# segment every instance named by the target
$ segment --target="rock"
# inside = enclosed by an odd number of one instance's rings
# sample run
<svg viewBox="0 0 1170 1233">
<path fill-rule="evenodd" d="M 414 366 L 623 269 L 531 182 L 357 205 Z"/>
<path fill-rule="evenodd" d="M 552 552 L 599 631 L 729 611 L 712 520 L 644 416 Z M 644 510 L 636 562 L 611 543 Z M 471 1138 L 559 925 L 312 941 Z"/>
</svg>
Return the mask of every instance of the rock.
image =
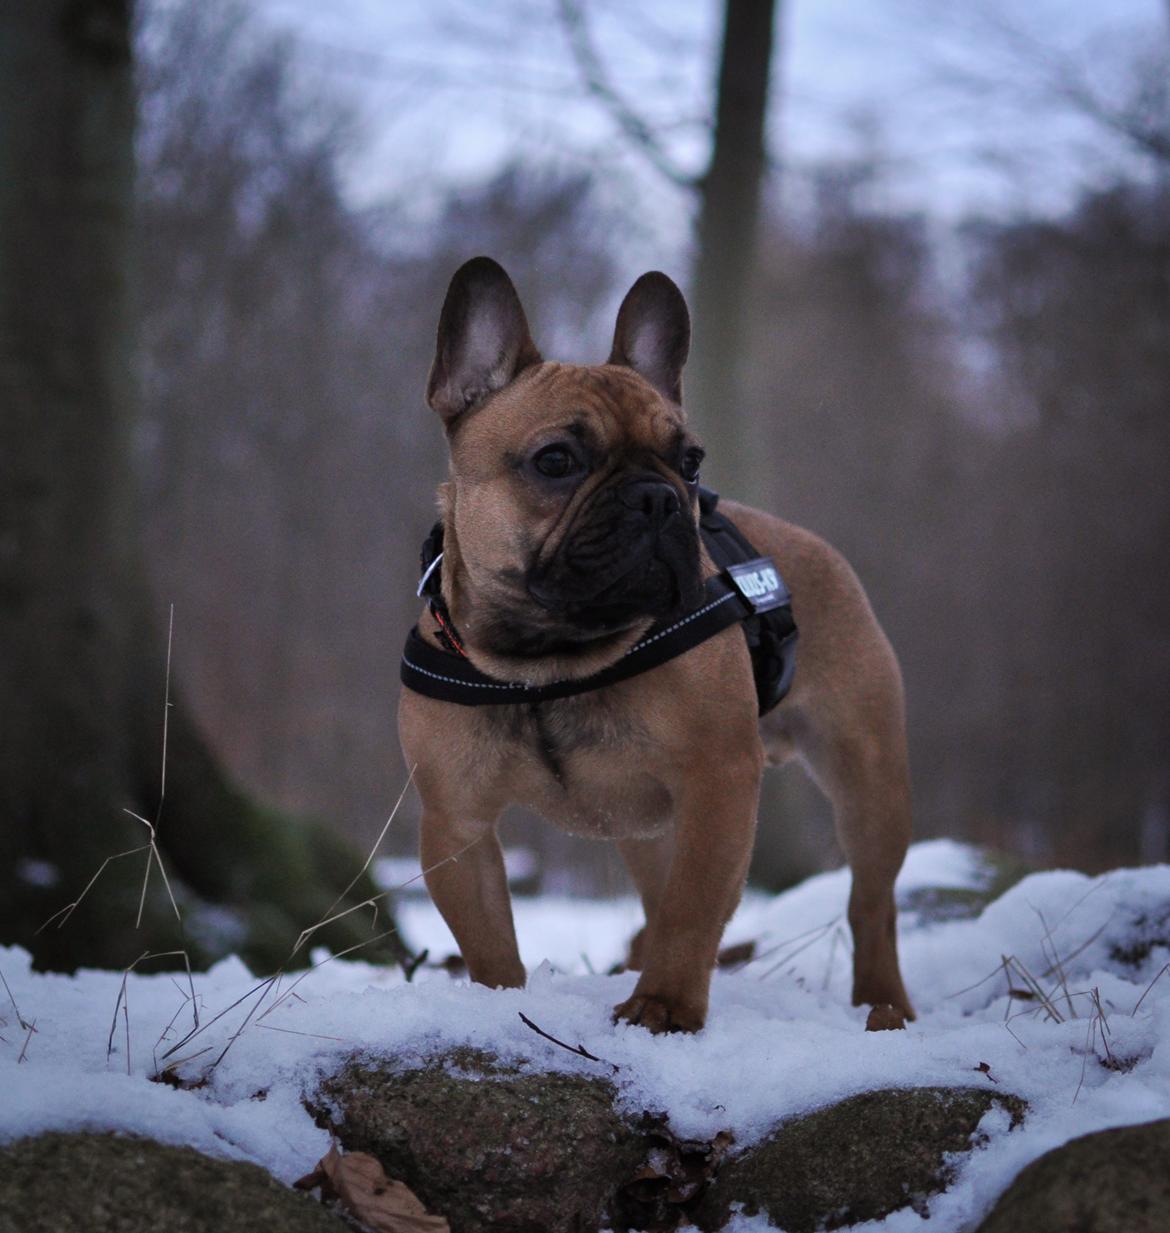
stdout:
<svg viewBox="0 0 1170 1233">
<path fill-rule="evenodd" d="M 332 1129 L 346 1150 L 368 1152 L 379 1159 L 388 1176 L 405 1182 L 430 1210 L 448 1218 L 453 1233 L 506 1230 L 510 1233 L 582 1233 L 602 1227 L 620 1187 L 632 1177 L 646 1156 L 646 1137 L 614 1110 L 615 1088 L 606 1079 L 588 1075 L 536 1072 L 499 1064 L 491 1055 L 462 1049 L 417 1069 L 405 1070 L 387 1061 L 356 1059 L 324 1082 L 308 1105 L 319 1121 Z"/>
<path fill-rule="evenodd" d="M 978 1229 L 978 1233 L 1116 1233 L 1165 1233 L 1170 1227 L 1170 1118 L 1144 1124 L 1098 1132 L 1075 1139 L 1035 1160 L 1019 1174 Z"/>
<path fill-rule="evenodd" d="M 150 1140 L 93 1133 L 49 1134 L 21 1140 L 0 1149 L 0 1233 L 196 1233 L 256 1233 L 261 1230 L 279 1230 L 283 1233 L 343 1233 L 349 1227 L 311 1198 L 287 1188 L 255 1164 L 210 1158 L 190 1148 L 168 1146 Z"/>
<path fill-rule="evenodd" d="M 979 917 L 985 907 L 1034 870 L 1017 857 L 988 848 L 979 848 L 978 852 L 980 885 L 967 887 L 926 886 L 916 887 L 897 896 L 898 912 L 912 914 L 918 926 Z"/>
<path fill-rule="evenodd" d="M 705 1231 L 722 1228 L 733 1202 L 740 1202 L 748 1215 L 764 1211 L 771 1221 L 791 1233 L 805 1233 L 879 1219 L 907 1205 L 924 1212 L 926 1198 L 943 1190 L 953 1179 L 957 1169 L 949 1154 L 964 1152 L 977 1144 L 976 1131 L 981 1118 L 995 1105 L 1008 1110 L 1014 1127 L 1023 1117 L 1027 1106 L 1020 1098 L 976 1088 L 925 1088 L 868 1092 L 783 1124 L 761 1144 L 726 1163 L 698 1212 L 696 1223 Z"/>
<path fill-rule="evenodd" d="M 392 1061 L 358 1057 L 324 1082 L 308 1105 L 346 1149 L 376 1156 L 388 1176 L 403 1181 L 431 1211 L 448 1218 L 453 1233 L 593 1233 L 600 1228 L 670 1230 L 683 1218 L 712 1231 L 724 1227 L 734 1203 L 750 1214 L 762 1211 L 790 1233 L 799 1233 L 877 1219 L 908 1205 L 924 1212 L 926 1198 L 946 1188 L 958 1170 L 954 1156 L 979 1144 L 979 1122 L 991 1108 L 1004 1109 L 1015 1127 L 1028 1108 L 1019 1097 L 981 1088 L 926 1088 L 869 1092 L 782 1124 L 761 1144 L 728 1158 L 729 1135 L 721 1134 L 711 1143 L 678 1141 L 661 1118 L 647 1113 L 635 1121 L 614 1111 L 615 1087 L 603 1076 L 541 1072 L 499 1062 L 490 1055 L 464 1049 L 410 1069 Z"/>
</svg>

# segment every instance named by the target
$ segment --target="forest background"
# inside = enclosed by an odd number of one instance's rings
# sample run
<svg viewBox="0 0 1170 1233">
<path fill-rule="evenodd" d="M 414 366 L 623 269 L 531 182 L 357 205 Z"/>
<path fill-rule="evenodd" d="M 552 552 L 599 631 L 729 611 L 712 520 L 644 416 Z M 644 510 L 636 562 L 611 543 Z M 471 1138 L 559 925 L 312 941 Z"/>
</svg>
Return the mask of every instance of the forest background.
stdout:
<svg viewBox="0 0 1170 1233">
<path fill-rule="evenodd" d="M 774 21 L 767 153 L 757 267 L 744 314 L 734 417 L 718 397 L 723 365 L 695 410 L 708 443 L 707 482 L 822 533 L 854 563 L 902 660 L 907 685 L 918 833 L 993 843 L 1037 861 L 1095 869 L 1170 855 L 1170 13 L 1112 25 L 1109 38 L 1068 46 L 1067 30 L 1031 31 L 1010 7 L 932 6 L 934 30 L 903 54 L 919 56 L 918 103 L 937 117 L 941 165 L 926 203 L 906 200 L 924 174 L 883 151 L 881 98 L 841 120 L 843 154 L 790 163 L 781 140 L 792 12 Z M 150 556 L 159 603 L 175 602 L 177 674 L 215 747 L 246 786 L 289 809 L 327 816 L 361 842 L 376 834 L 404 779 L 393 723 L 401 635 L 414 618 L 416 562 L 445 466 L 442 434 L 420 399 L 445 283 L 461 260 L 485 251 L 512 273 L 546 355 L 591 363 L 603 359 L 618 299 L 644 266 L 660 264 L 686 287 L 699 260 L 689 223 L 703 204 L 693 149 L 712 128 L 712 107 L 688 117 L 669 74 L 715 87 L 712 49 L 671 31 L 669 7 L 544 5 L 444 6 L 408 45 L 363 51 L 292 26 L 287 6 L 262 17 L 219 1 L 146 10 L 139 140 L 145 417 L 138 453 L 149 496 Z M 756 877 L 779 886 L 836 859 L 827 814 L 795 771 L 766 799 Z M 517 836 L 541 853 L 543 884 L 582 891 L 621 885 L 607 850 L 521 823 Z M 430 109 L 443 181 L 426 178 L 415 150 L 395 177 L 393 132 L 410 118 L 362 112 L 363 78 L 396 76 L 395 111 Z M 459 183 L 463 116 L 484 96 L 513 138 L 492 151 L 500 166 Z M 569 113 L 559 131 L 532 99 L 544 91 L 597 110 L 596 134 Z M 544 39 L 553 49 L 541 75 L 519 73 L 507 59 L 536 56 Z M 1036 187 L 1031 162 L 1056 161 L 1062 193 Z M 411 818 L 404 812 L 391 844 L 412 850 Z M 946 177 L 983 177 L 976 197 Z M 713 328 L 692 297 L 697 339 Z"/>
<path fill-rule="evenodd" d="M 546 356 L 588 362 L 603 360 L 618 300 L 643 268 L 664 268 L 689 292 L 696 336 L 685 401 L 708 447 L 705 482 L 821 532 L 853 562 L 901 658 L 906 679 L 918 836 L 946 835 L 1085 870 L 1170 858 L 1170 10 L 1152 0 L 1069 19 L 1063 5 L 887 3 L 880 22 L 840 4 L 809 40 L 802 1 L 716 5 L 567 0 L 331 6 L 328 18 L 290 0 L 143 0 L 134 31 L 137 113 L 130 289 L 139 402 L 130 442 L 155 630 L 174 612 L 173 680 L 212 756 L 247 794 L 292 815 L 311 815 L 368 849 L 406 780 L 393 725 L 401 638 L 416 616 L 417 556 L 445 467 L 443 433 L 421 399 L 443 292 L 453 269 L 478 252 L 495 256 L 513 276 Z M 839 862 L 827 809 L 796 769 L 766 789 L 753 881 L 775 889 Z M 517 815 L 504 838 L 535 853 L 527 888 L 597 895 L 627 888 L 615 854 Z M 414 851 L 415 802 L 408 795 L 385 841 L 390 852 Z M 838 90 L 818 93 L 810 50 L 833 59 Z M 139 650 L 161 661 L 160 639 Z"/>
</svg>

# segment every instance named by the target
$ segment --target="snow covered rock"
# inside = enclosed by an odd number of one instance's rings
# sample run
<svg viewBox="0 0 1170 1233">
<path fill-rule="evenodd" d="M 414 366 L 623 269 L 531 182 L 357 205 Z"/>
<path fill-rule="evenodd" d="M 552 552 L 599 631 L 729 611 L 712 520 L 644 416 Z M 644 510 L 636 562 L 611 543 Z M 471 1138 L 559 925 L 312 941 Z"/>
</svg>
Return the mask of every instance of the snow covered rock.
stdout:
<svg viewBox="0 0 1170 1233">
<path fill-rule="evenodd" d="M 481 1051 L 462 1049 L 411 1071 L 377 1060 L 355 1060 L 324 1082 L 310 1106 L 346 1148 L 376 1155 L 388 1176 L 405 1182 L 430 1210 L 448 1217 L 453 1233 L 501 1229 L 567 1233 L 600 1228 L 620 1185 L 632 1177 L 645 1156 L 643 1137 L 614 1109 L 615 1089 L 607 1080 L 590 1076 L 525 1070 L 514 1064 L 503 1065 Z"/>
<path fill-rule="evenodd" d="M 985 1114 L 997 1107 L 1012 1128 L 1022 1120 L 1028 1105 L 1016 1096 L 978 1088 L 927 1088 L 872 1091 L 782 1123 L 770 1136 L 720 1166 L 731 1137 L 724 1134 L 711 1143 L 679 1141 L 660 1117 L 617 1112 L 617 1089 L 604 1078 L 534 1070 L 471 1050 L 458 1050 L 417 1069 L 360 1057 L 324 1082 L 310 1105 L 346 1148 L 376 1155 L 388 1175 L 403 1180 L 429 1207 L 449 1218 L 453 1233 L 532 1229 L 555 1233 L 601 1229 L 673 1229 L 684 1215 L 710 1231 L 724 1227 L 734 1203 L 750 1214 L 761 1211 L 791 1233 L 876 1219 L 908 1206 L 924 1212 L 924 1199 L 945 1189 L 958 1172 L 958 1155 L 985 1141 L 978 1128 Z"/>
<path fill-rule="evenodd" d="M 349 1226 L 308 1197 L 281 1185 L 262 1168 L 246 1162 L 212 1159 L 190 1148 L 169 1146 L 146 1139 L 92 1133 L 50 1134 L 20 1140 L 0 1149 L 0 1233 L 218 1233 L 254 1233 L 258 1230 L 279 1230 L 283 1233 L 343 1233 Z"/>
<path fill-rule="evenodd" d="M 1107 1130 L 1077 1138 L 1045 1154 L 1022 1171 L 979 1227 L 978 1233 L 1066 1233 L 1070 1230 L 1085 1230 L 1091 1233 L 1163 1233 L 1170 1228 L 1170 1118 L 1138 1125 Z"/>
<path fill-rule="evenodd" d="M 978 1088 L 929 1088 L 870 1091 L 784 1123 L 762 1143 L 724 1166 L 700 1213 L 699 1226 L 713 1231 L 722 1227 L 733 1202 L 751 1216 L 761 1211 L 788 1233 L 810 1233 L 882 1218 L 907 1206 L 925 1215 L 925 1199 L 945 1189 L 958 1173 L 958 1155 L 980 1144 L 979 1122 L 996 1105 L 1006 1111 L 1013 1127 L 1021 1121 L 1028 1106 L 1017 1097 Z"/>
</svg>

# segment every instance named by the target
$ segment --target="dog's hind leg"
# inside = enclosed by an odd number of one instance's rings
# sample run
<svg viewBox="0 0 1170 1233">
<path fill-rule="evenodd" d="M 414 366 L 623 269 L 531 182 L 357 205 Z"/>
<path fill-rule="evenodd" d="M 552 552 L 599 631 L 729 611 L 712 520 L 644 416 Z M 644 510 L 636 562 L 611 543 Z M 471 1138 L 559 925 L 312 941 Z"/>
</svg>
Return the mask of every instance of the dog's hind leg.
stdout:
<svg viewBox="0 0 1170 1233">
<path fill-rule="evenodd" d="M 854 942 L 854 978 L 852 998 L 854 1005 L 892 1005 L 910 1020 L 916 1017 L 901 977 L 897 953 L 894 883 L 910 839 L 909 791 L 892 782 L 888 770 L 877 776 L 870 770 L 860 774 L 856 792 L 834 803 L 837 833 L 852 870 L 852 886 L 847 913 Z"/>
<path fill-rule="evenodd" d="M 848 732 L 818 731 L 799 743 L 799 753 L 834 808 L 837 836 L 852 870 L 852 888 L 847 909 L 854 943 L 853 1004 L 892 1005 L 910 1020 L 916 1017 L 901 978 L 897 953 L 894 883 L 904 859 L 911 835 L 911 803 L 907 754 L 899 691 L 889 706 L 880 706 L 867 724 L 850 723 Z"/>
</svg>

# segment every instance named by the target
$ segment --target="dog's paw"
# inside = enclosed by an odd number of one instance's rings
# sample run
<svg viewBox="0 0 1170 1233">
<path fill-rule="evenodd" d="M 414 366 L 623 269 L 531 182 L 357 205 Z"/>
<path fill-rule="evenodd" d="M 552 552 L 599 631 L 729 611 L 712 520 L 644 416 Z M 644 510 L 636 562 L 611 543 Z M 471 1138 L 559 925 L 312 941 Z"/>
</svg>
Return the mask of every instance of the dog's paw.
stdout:
<svg viewBox="0 0 1170 1233">
<path fill-rule="evenodd" d="M 673 1032 L 697 1032 L 704 1026 L 705 1012 L 659 997 L 636 994 L 614 1008 L 613 1019 L 615 1023 L 622 1021 L 645 1027 L 654 1034 Z"/>
<path fill-rule="evenodd" d="M 904 1030 L 906 1026 L 906 1016 L 902 1010 L 890 1004 L 879 1004 L 873 1006 L 868 1015 L 865 1030 L 871 1032 L 893 1030 Z"/>
</svg>

